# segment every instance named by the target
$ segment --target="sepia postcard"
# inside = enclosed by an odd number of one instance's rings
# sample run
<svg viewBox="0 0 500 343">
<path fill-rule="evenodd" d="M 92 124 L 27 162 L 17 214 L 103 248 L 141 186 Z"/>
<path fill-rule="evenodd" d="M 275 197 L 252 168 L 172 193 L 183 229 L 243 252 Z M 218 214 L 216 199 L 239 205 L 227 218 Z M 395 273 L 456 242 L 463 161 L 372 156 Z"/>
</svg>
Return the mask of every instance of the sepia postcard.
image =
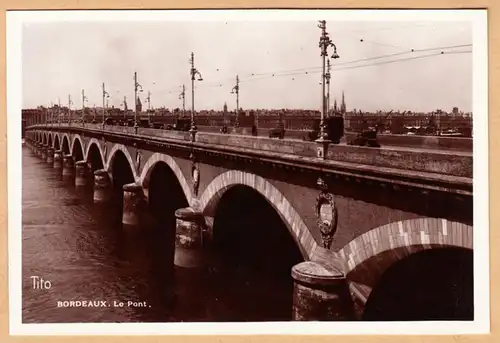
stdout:
<svg viewBox="0 0 500 343">
<path fill-rule="evenodd" d="M 7 11 L 7 80 L 10 333 L 15 335 L 190 334 L 454 334 L 489 332 L 489 290 L 487 19 L 486 10 L 238 10 L 76 11 Z"/>
</svg>

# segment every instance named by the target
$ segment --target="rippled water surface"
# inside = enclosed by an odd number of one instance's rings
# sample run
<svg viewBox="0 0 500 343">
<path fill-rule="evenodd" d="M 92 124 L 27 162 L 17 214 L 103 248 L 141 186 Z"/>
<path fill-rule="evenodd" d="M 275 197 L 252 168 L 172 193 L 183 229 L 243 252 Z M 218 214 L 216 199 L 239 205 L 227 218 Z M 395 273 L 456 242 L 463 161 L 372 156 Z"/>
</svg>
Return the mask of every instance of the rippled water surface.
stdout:
<svg viewBox="0 0 500 343">
<path fill-rule="evenodd" d="M 147 322 L 192 321 L 214 321 L 277 320 L 288 319 L 291 309 L 290 281 L 280 284 L 262 277 L 256 277 L 241 268 L 231 269 L 221 266 L 199 271 L 177 268 L 171 273 L 171 262 L 164 248 L 164 237 L 157 233 L 124 230 L 117 215 L 116 204 L 93 204 L 91 187 L 80 191 L 71 182 L 63 181 L 61 176 L 51 167 L 34 155 L 27 147 L 23 147 L 23 211 L 22 215 L 23 319 L 24 323 L 99 322 L 118 322 L 141 321 Z M 107 301 L 107 307 L 58 307 L 58 302 L 73 300 Z M 51 289 L 34 289 L 31 276 L 38 276 L 50 281 Z M 124 301 L 124 307 L 113 306 L 114 301 Z M 128 307 L 128 301 L 137 302 Z"/>
</svg>

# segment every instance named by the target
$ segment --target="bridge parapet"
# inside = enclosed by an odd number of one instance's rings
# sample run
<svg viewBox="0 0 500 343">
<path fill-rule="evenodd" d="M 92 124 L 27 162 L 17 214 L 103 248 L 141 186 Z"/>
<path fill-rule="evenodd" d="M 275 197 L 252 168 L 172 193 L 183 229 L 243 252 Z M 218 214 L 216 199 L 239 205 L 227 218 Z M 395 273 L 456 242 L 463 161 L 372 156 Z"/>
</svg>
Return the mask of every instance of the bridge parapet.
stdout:
<svg viewBox="0 0 500 343">
<path fill-rule="evenodd" d="M 148 128 L 138 128 L 138 132 L 137 133 L 138 135 L 154 137 L 159 137 L 171 139 L 175 139 L 183 141 L 189 141 L 191 140 L 191 136 L 189 132 L 185 131 L 165 130 L 154 129 Z"/>
<path fill-rule="evenodd" d="M 439 173 L 462 177 L 472 177 L 472 153 L 451 151 L 437 151 L 407 148 L 398 148 L 394 147 L 381 149 L 344 145 L 331 145 L 326 156 L 328 160 L 343 162 L 350 162 L 359 164 L 402 169 L 426 172 Z M 278 140 L 269 138 L 237 135 L 233 136 L 212 133 L 198 132 L 196 139 L 196 143 L 202 143 L 231 146 L 248 149 L 261 150 L 307 157 L 316 157 L 317 143 L 304 141 L 290 140 Z"/>
<path fill-rule="evenodd" d="M 316 157 L 317 143 L 297 140 L 280 140 L 262 137 L 239 135 L 229 135 L 214 133 L 198 132 L 194 143 L 190 142 L 189 132 L 182 132 L 145 128 L 135 128 L 131 127 L 105 126 L 98 124 L 85 124 L 84 128 L 81 123 L 74 123 L 70 126 L 64 124 L 59 126 L 43 125 L 32 126 L 27 129 L 50 129 L 63 131 L 68 130 L 90 134 L 108 134 L 112 138 L 116 132 L 116 138 L 134 143 L 140 141 L 146 144 L 166 144 L 175 149 L 194 149 L 201 152 L 214 152 L 225 155 L 237 155 L 246 159 L 256 159 L 273 163 L 284 163 L 298 167 L 307 168 L 322 169 L 353 172 L 357 175 L 380 174 L 389 179 L 400 178 L 412 179 L 412 183 L 417 179 L 426 182 L 446 183 L 468 189 L 472 192 L 472 181 L 473 159 L 471 152 L 427 150 L 404 147 L 392 147 L 374 148 L 335 144 L 331 145 L 325 160 Z"/>
</svg>

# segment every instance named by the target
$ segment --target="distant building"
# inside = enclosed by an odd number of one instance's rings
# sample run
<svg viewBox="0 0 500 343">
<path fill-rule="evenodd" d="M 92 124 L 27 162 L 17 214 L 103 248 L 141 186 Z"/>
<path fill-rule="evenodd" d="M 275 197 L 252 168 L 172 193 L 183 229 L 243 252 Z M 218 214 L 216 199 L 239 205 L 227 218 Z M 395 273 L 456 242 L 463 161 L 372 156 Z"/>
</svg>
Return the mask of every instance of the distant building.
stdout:
<svg viewBox="0 0 500 343">
<path fill-rule="evenodd" d="M 453 116 L 457 116 L 459 115 L 459 111 L 458 107 L 453 107 L 453 111 L 452 109 Z"/>
</svg>

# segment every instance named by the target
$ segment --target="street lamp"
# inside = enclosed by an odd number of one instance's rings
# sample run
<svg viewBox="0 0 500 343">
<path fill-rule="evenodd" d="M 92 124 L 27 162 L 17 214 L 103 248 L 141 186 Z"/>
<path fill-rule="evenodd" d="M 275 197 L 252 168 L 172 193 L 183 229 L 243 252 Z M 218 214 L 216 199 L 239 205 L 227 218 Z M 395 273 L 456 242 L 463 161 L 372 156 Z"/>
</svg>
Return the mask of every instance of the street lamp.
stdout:
<svg viewBox="0 0 500 343">
<path fill-rule="evenodd" d="M 71 95 L 68 95 L 68 126 L 71 126 L 71 104 L 73 104 L 73 101 L 71 99 Z"/>
<path fill-rule="evenodd" d="M 236 77 L 236 84 L 233 88 L 231 92 L 231 94 L 236 94 L 236 118 L 235 127 L 238 128 L 239 126 L 239 81 L 240 83 L 238 74 Z"/>
<path fill-rule="evenodd" d="M 135 106 L 134 115 L 134 122 L 135 120 L 134 126 L 136 131 L 137 131 L 138 123 L 138 113 L 137 100 L 138 92 L 143 92 L 142 86 L 138 83 L 137 78 L 137 72 L 134 72 L 134 102 Z"/>
<path fill-rule="evenodd" d="M 85 124 L 85 102 L 88 102 L 88 98 L 89 97 L 85 96 L 84 89 L 82 89 L 82 125 L 84 128 Z"/>
<path fill-rule="evenodd" d="M 106 99 L 110 97 L 108 92 L 106 91 L 105 87 L 105 83 L 102 83 L 102 122 L 103 128 L 105 124 L 106 108 Z"/>
<path fill-rule="evenodd" d="M 322 64 L 322 97 L 321 95 L 322 103 L 322 107 L 320 123 L 320 129 L 319 138 L 315 141 L 323 144 L 323 150 L 320 152 L 318 152 L 318 156 L 325 158 L 326 152 L 327 147 L 330 142 L 328 139 L 328 135 L 325 129 L 325 121 L 324 121 L 326 109 L 325 84 L 328 82 L 328 86 L 330 82 L 330 69 L 326 74 L 325 69 L 326 58 L 328 54 L 328 48 L 333 46 L 334 50 L 331 58 L 334 59 L 340 58 L 338 57 L 336 45 L 332 41 L 326 31 L 326 20 L 319 21 L 318 27 L 322 30 L 322 32 L 319 43 L 319 47 L 321 48 Z"/>
<path fill-rule="evenodd" d="M 182 90 L 182 91 L 179 96 L 179 99 L 182 99 L 182 106 L 183 110 L 182 115 L 183 119 L 185 116 L 185 86 L 183 83 Z"/>
<path fill-rule="evenodd" d="M 191 122 L 191 126 L 190 130 L 191 136 L 192 141 L 194 141 L 195 133 L 196 135 L 197 129 L 195 124 L 194 113 L 195 110 L 194 105 L 194 82 L 195 80 L 199 81 L 203 81 L 203 79 L 201 73 L 195 68 L 194 63 L 194 54 L 192 51 L 190 61 L 191 67 L 190 71 L 192 84 L 192 101 Z M 198 76 L 197 80 L 196 76 Z"/>
</svg>

